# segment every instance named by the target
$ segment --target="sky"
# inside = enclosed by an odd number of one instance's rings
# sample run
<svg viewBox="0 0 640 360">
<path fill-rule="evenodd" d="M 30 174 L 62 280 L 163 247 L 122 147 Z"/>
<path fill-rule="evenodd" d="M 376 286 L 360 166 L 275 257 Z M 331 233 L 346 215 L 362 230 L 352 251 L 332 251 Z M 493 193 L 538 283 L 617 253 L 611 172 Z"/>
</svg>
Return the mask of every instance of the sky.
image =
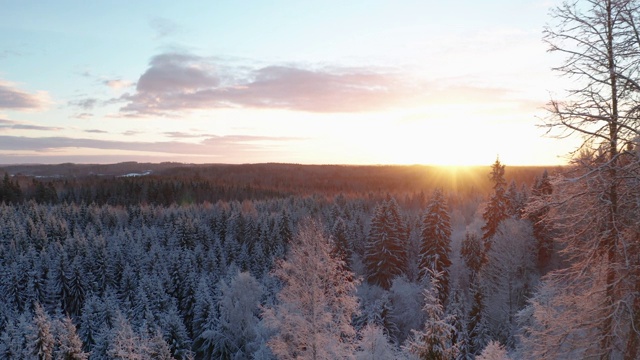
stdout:
<svg viewBox="0 0 640 360">
<path fill-rule="evenodd" d="M 553 165 L 566 163 L 566 155 L 577 146 L 576 140 L 550 138 L 539 126 L 546 115 L 544 104 L 563 89 L 563 80 L 550 69 L 559 62 L 549 54 L 541 36 L 553 1 L 533 0 L 399 0 L 247 1 L 243 0 L 181 1 L 0 1 L 0 164 L 33 163 L 112 163 L 121 161 L 207 163 L 249 163 L 486 165 L 498 158 L 506 165 Z"/>
</svg>

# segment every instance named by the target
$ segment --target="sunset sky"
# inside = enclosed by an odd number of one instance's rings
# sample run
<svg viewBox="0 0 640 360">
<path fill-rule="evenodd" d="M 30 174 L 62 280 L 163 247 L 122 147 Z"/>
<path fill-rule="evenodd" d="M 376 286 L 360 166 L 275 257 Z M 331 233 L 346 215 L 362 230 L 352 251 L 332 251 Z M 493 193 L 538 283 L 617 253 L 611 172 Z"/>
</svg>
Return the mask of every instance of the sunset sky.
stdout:
<svg viewBox="0 0 640 360">
<path fill-rule="evenodd" d="M 575 147 L 575 141 L 546 138 L 538 127 L 545 103 L 564 86 L 550 68 L 557 63 L 542 41 L 542 30 L 554 1 L 533 0 L 385 1 L 380 0 L 264 1 L 0 1 L 0 163 L 113 163 L 118 161 L 212 163 L 244 163 L 279 162 L 349 164 L 424 164 L 473 165 L 493 163 L 497 155 L 506 165 L 547 165 L 565 163 L 565 155 Z"/>
</svg>

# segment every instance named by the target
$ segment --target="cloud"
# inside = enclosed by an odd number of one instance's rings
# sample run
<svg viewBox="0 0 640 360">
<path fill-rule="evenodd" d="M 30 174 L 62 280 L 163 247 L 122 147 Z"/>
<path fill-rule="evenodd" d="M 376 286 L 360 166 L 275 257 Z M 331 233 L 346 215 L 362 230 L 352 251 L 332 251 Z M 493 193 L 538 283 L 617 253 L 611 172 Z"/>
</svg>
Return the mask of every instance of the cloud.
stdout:
<svg viewBox="0 0 640 360">
<path fill-rule="evenodd" d="M 21 110 L 39 110 L 45 106 L 49 102 L 47 92 L 38 92 L 35 94 L 28 93 L 16 88 L 12 83 L 0 80 L 0 109 Z"/>
<path fill-rule="evenodd" d="M 235 135 L 227 136 L 212 136 L 198 143 L 190 143 L 175 141 L 151 142 L 139 142 L 115 141 L 81 138 L 59 137 L 39 137 L 7 136 L 1 135 L 0 140 L 0 151 L 24 151 L 53 152 L 67 148 L 84 148 L 104 150 L 114 150 L 146 152 L 187 155 L 199 154 L 216 155 L 224 155 L 231 152 L 238 152 L 259 151 L 271 148 L 273 144 L 298 140 L 300 138 Z"/>
<path fill-rule="evenodd" d="M 110 80 L 104 80 L 103 83 L 104 84 L 109 87 L 115 90 L 118 90 L 129 87 L 133 85 L 133 83 L 129 81 L 118 79 L 114 79 Z"/>
<path fill-rule="evenodd" d="M 57 127 L 40 126 L 36 125 L 22 124 L 17 124 L 10 127 L 13 129 L 29 130 L 50 131 L 56 131 L 63 130 L 63 128 Z"/>
<path fill-rule="evenodd" d="M 56 131 L 63 130 L 63 128 L 57 127 L 41 126 L 39 125 L 27 124 L 5 119 L 0 119 L 0 131 L 5 130 L 25 130 L 48 131 Z"/>
<path fill-rule="evenodd" d="M 85 110 L 90 110 L 94 108 L 98 102 L 98 99 L 92 98 L 84 98 L 86 99 L 68 101 L 70 102 L 67 103 L 72 106 L 78 107 Z"/>
<path fill-rule="evenodd" d="M 156 55 L 150 62 L 151 67 L 139 78 L 137 85 L 137 92 L 144 94 L 152 94 L 191 93 L 203 89 L 215 88 L 219 85 L 220 81 L 211 65 L 202 58 L 186 54 L 172 53 Z"/>
<path fill-rule="evenodd" d="M 213 135 L 205 134 L 197 134 L 181 132 L 164 132 L 164 136 L 165 135 L 172 138 L 195 138 L 208 137 Z"/>
<path fill-rule="evenodd" d="M 152 57 L 149 68 L 139 77 L 135 93 L 123 95 L 119 100 L 126 103 L 121 108 L 121 116 L 175 115 L 189 110 L 237 107 L 282 109 L 322 113 L 375 111 L 396 106 L 416 96 L 421 91 L 412 82 L 396 73 L 375 68 L 353 68 L 327 67 L 312 69 L 297 65 L 269 66 L 247 70 L 214 65 L 211 59 L 180 53 L 166 53 Z"/>
<path fill-rule="evenodd" d="M 73 117 L 79 119 L 88 119 L 94 116 L 93 115 L 92 113 L 88 113 L 84 112 L 86 113 L 82 113 L 74 115 Z"/>
<path fill-rule="evenodd" d="M 84 130 L 84 132 L 89 133 L 104 134 L 108 133 L 107 131 L 96 129 L 87 129 L 89 130 Z"/>
<path fill-rule="evenodd" d="M 180 30 L 180 26 L 174 22 L 168 19 L 160 17 L 157 17 L 150 20 L 149 24 L 152 29 L 156 34 L 155 38 L 158 39 L 167 37 L 176 34 Z"/>
</svg>

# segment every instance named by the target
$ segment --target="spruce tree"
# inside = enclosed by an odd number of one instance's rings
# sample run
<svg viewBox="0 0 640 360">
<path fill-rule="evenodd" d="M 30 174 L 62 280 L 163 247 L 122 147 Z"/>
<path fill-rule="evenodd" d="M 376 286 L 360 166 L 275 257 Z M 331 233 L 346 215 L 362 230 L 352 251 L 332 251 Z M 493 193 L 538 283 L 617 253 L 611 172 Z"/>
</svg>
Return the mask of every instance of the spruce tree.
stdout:
<svg viewBox="0 0 640 360">
<path fill-rule="evenodd" d="M 53 359 L 55 340 L 50 319 L 43 308 L 39 303 L 35 303 L 35 312 L 33 320 L 34 326 L 34 332 L 31 337 L 32 354 L 41 360 L 49 360 Z"/>
<path fill-rule="evenodd" d="M 486 223 L 482 228 L 483 233 L 482 236 L 485 246 L 485 251 L 488 251 L 491 246 L 491 239 L 496 232 L 500 223 L 504 220 L 509 217 L 510 207 L 506 192 L 506 181 L 504 177 L 505 171 L 505 166 L 500 163 L 499 159 L 497 159 L 491 168 L 490 178 L 493 185 L 493 193 L 487 204 L 486 208 L 483 214 L 483 219 Z"/>
<path fill-rule="evenodd" d="M 436 188 L 423 216 L 421 226 L 421 237 L 419 257 L 419 265 L 420 277 L 424 278 L 431 272 L 440 274 L 439 284 L 441 293 L 438 295 L 442 304 L 447 297 L 449 289 L 449 273 L 448 269 L 451 264 L 450 256 L 451 248 L 451 229 L 450 218 L 447 207 L 446 201 L 441 190 Z"/>
<path fill-rule="evenodd" d="M 384 201 L 376 207 L 371 223 L 371 228 L 365 246 L 364 262 L 367 273 L 367 281 L 372 284 L 378 285 L 385 289 L 389 289 L 394 278 L 406 272 L 407 264 L 407 246 L 406 231 L 402 220 L 399 213 L 399 209 L 397 203 L 394 198 L 390 198 Z"/>
<path fill-rule="evenodd" d="M 62 320 L 57 321 L 58 332 L 57 347 L 55 354 L 56 354 L 56 359 L 69 360 L 87 360 L 89 355 L 83 351 L 83 345 L 76 331 L 76 328 L 69 316 L 65 316 Z"/>
<path fill-rule="evenodd" d="M 420 359 L 443 360 L 448 360 L 454 358 L 457 352 L 456 348 L 452 343 L 452 339 L 455 329 L 451 324 L 450 316 L 445 316 L 444 308 L 437 296 L 440 292 L 439 285 L 441 274 L 430 271 L 429 276 L 431 280 L 431 285 L 424 291 L 425 299 L 425 304 L 423 308 L 427 318 L 422 331 L 413 331 L 413 337 L 408 345 L 409 351 L 417 355 Z"/>
</svg>

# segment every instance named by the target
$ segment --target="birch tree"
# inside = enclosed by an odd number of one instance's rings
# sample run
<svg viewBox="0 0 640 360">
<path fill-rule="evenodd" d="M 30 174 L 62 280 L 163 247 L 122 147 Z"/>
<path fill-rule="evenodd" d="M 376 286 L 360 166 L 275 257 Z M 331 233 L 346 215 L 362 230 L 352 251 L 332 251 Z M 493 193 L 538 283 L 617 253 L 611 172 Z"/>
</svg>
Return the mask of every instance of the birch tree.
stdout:
<svg viewBox="0 0 640 360">
<path fill-rule="evenodd" d="M 574 88 L 568 90 L 561 100 L 553 99 L 549 104 L 550 113 L 544 124 L 552 135 L 562 137 L 573 135 L 580 136 L 583 141 L 574 154 L 572 172 L 555 178 L 551 203 L 553 207 L 546 216 L 555 225 L 556 239 L 562 247 L 566 266 L 547 275 L 545 287 L 553 294 L 547 302 L 536 304 L 536 319 L 544 319 L 544 326 L 532 326 L 532 338 L 542 345 L 536 348 L 536 357 L 555 358 L 575 355 L 577 349 L 581 349 L 581 357 L 634 359 L 638 357 L 640 320 L 640 259 L 638 255 L 640 244 L 638 177 L 638 155 L 635 149 L 639 126 L 640 92 L 638 77 L 640 55 L 639 2 L 635 0 L 586 0 L 565 2 L 552 11 L 552 23 L 545 30 L 544 38 L 552 52 L 564 55 L 564 62 L 554 70 L 573 80 Z M 538 208 L 548 204 L 536 203 L 531 208 Z M 555 312 L 555 317 L 543 316 Z"/>
<path fill-rule="evenodd" d="M 278 359 L 352 359 L 354 354 L 356 333 L 350 322 L 357 311 L 358 305 L 355 295 L 356 284 L 352 273 L 344 269 L 343 261 L 331 256 L 332 247 L 328 239 L 322 234 L 321 227 L 313 222 L 302 227 L 292 241 L 290 249 L 284 261 L 280 261 L 273 274 L 282 281 L 283 287 L 277 296 L 277 302 L 275 306 L 264 310 L 264 318 L 268 326 L 277 333 L 267 343 Z"/>
</svg>

